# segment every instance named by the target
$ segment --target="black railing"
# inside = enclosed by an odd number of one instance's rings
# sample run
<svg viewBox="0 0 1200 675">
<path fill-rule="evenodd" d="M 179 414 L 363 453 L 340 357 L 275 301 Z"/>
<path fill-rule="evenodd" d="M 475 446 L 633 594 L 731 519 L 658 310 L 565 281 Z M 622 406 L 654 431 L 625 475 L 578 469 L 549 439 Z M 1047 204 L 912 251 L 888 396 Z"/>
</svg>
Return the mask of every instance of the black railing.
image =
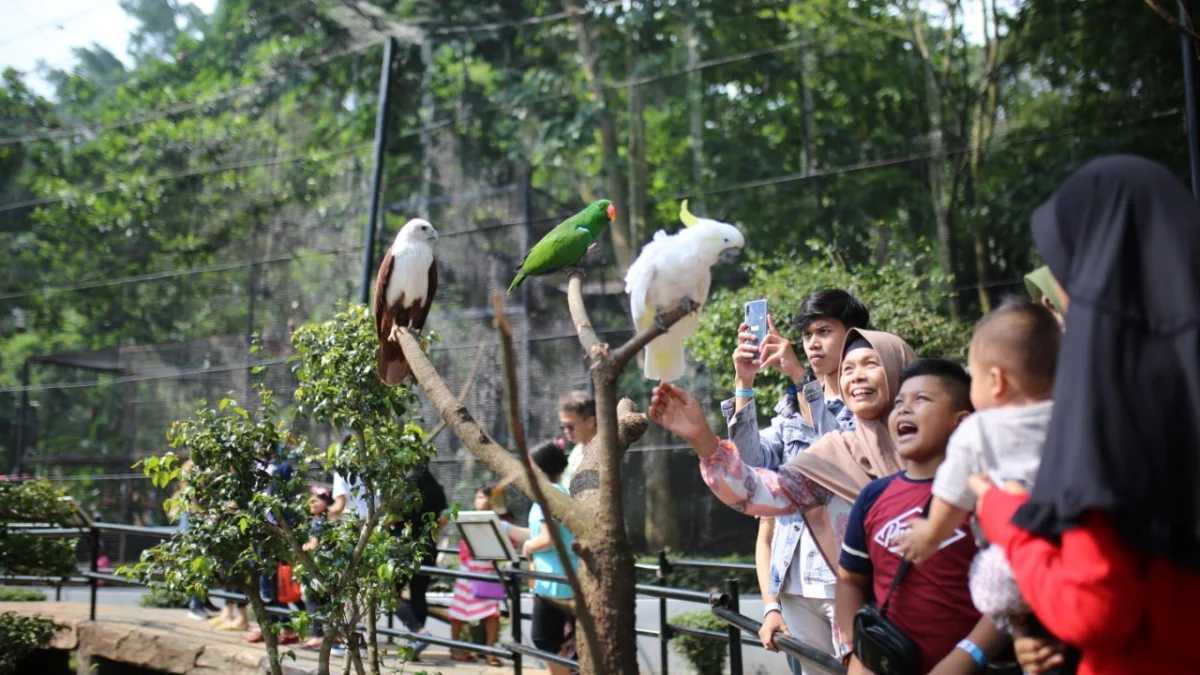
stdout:
<svg viewBox="0 0 1200 675">
<path fill-rule="evenodd" d="M 739 613 L 740 590 L 736 578 L 727 579 L 725 593 L 710 593 L 668 586 L 673 567 L 686 567 L 733 572 L 754 571 L 752 564 L 688 560 L 670 560 L 661 552 L 657 564 L 638 564 L 636 569 L 655 572 L 660 584 L 636 584 L 636 596 L 658 600 L 659 626 L 657 630 L 636 628 L 636 635 L 657 639 L 659 643 L 659 675 L 669 675 L 669 642 L 676 635 L 687 635 L 729 644 L 730 675 L 743 675 L 742 649 L 747 645 L 762 648 L 757 636 L 762 623 Z M 578 667 L 576 661 L 522 643 L 522 620 L 532 618 L 521 610 L 522 580 L 541 580 L 567 583 L 566 577 L 522 568 L 518 563 L 489 574 L 422 565 L 417 572 L 430 576 L 502 583 L 507 587 L 509 608 L 501 613 L 510 617 L 511 639 L 500 646 L 489 646 L 398 630 L 391 627 L 377 627 L 377 633 L 384 636 L 428 643 L 511 661 L 514 674 L 522 674 L 523 656 L 573 668 Z M 96 620 L 98 588 L 101 582 L 126 585 L 145 586 L 141 582 L 97 570 L 101 535 L 106 532 L 163 538 L 169 537 L 177 530 L 167 527 L 142 527 L 111 523 L 95 522 L 82 527 L 56 528 L 39 525 L 23 531 L 48 536 L 85 535 L 91 548 L 89 571 L 77 576 L 0 576 L 3 583 L 54 585 L 59 600 L 62 586 L 88 586 L 90 591 L 89 617 Z M 668 618 L 668 599 L 710 605 L 713 615 L 728 625 L 725 633 L 671 624 Z M 774 642 L 784 653 L 837 674 L 846 672 L 840 662 L 817 648 L 777 632 Z M 247 602 L 247 597 L 240 593 L 212 590 L 208 596 L 236 602 Z M 268 613 L 283 616 L 291 615 L 291 610 L 279 607 L 266 607 Z M 437 549 L 441 553 L 457 555 L 456 549 Z M 754 637 L 743 643 L 743 632 Z"/>
</svg>

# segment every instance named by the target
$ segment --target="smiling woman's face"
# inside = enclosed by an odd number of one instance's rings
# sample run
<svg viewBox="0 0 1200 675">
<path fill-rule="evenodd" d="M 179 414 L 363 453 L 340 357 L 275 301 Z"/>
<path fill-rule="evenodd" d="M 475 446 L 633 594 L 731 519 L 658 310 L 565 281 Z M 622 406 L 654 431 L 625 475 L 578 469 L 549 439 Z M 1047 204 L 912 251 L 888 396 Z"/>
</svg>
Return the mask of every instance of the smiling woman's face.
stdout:
<svg viewBox="0 0 1200 675">
<path fill-rule="evenodd" d="M 859 420 L 872 420 L 880 418 L 888 407 L 888 396 L 885 369 L 877 352 L 870 348 L 858 348 L 847 353 L 842 361 L 840 376 L 841 393 L 845 403 Z"/>
</svg>

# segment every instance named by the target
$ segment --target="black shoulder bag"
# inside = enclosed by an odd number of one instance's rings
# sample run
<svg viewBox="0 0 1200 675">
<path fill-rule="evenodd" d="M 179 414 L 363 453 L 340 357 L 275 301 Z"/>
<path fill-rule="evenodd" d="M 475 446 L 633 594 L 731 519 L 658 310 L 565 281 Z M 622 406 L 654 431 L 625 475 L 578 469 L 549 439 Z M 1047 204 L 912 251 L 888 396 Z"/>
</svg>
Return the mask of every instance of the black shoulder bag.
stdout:
<svg viewBox="0 0 1200 675">
<path fill-rule="evenodd" d="M 865 667 L 877 675 L 919 675 L 922 671 L 922 657 L 917 644 L 886 616 L 888 604 L 911 566 L 910 560 L 904 560 L 900 565 L 885 597 L 878 608 L 868 603 L 859 609 L 854 620 L 854 654 Z M 927 517 L 932 498 L 925 504 L 921 517 Z"/>
</svg>

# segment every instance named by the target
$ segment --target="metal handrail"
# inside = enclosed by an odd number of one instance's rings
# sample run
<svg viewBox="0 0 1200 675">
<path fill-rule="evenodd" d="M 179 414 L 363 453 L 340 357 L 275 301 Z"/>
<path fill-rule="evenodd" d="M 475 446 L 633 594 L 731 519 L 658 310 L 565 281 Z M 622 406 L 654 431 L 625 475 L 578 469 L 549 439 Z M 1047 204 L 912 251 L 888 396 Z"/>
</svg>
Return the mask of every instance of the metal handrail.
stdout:
<svg viewBox="0 0 1200 675">
<path fill-rule="evenodd" d="M 737 612 L 738 589 L 735 579 L 728 579 L 726 593 L 710 593 L 661 585 L 635 584 L 637 595 L 659 600 L 660 630 L 635 628 L 635 635 L 659 639 L 660 645 L 661 675 L 667 675 L 668 643 L 675 635 L 688 635 L 730 644 L 730 675 L 742 675 L 742 631 L 756 636 L 762 624 Z M 97 585 L 100 581 L 125 585 L 146 585 L 118 575 L 99 572 L 96 568 L 99 536 L 106 531 L 163 538 L 170 537 L 179 530 L 174 527 L 148 527 L 98 522 L 89 527 L 69 528 L 26 528 L 25 532 L 49 535 L 89 534 L 93 545 L 91 569 L 79 576 L 65 577 L 10 576 L 0 577 L 0 581 L 51 583 L 58 586 L 85 583 L 91 587 L 91 617 L 95 617 Z M 579 666 L 576 661 L 520 643 L 520 620 L 511 621 L 513 637 L 500 648 L 382 627 L 376 630 L 381 635 L 433 644 L 511 660 L 516 674 L 521 672 L 523 655 L 572 668 Z M 529 579 L 566 583 L 566 576 L 512 566 L 500 569 L 495 573 L 483 573 L 424 565 L 417 572 L 425 575 L 505 584 L 509 590 L 509 603 L 518 609 L 517 616 L 524 620 L 529 616 L 519 611 L 522 592 L 520 580 Z M 726 633 L 672 624 L 667 620 L 667 600 L 709 604 L 715 616 L 730 626 Z M 660 553 L 658 564 L 637 563 L 636 570 L 654 572 L 666 583 L 673 566 L 740 572 L 755 570 L 752 564 L 689 560 L 670 560 Z M 777 632 L 774 640 L 781 650 L 796 658 L 810 662 L 839 675 L 846 671 L 836 659 L 816 648 Z M 208 596 L 239 602 L 249 602 L 244 594 L 213 589 Z M 287 608 L 265 607 L 267 614 L 289 616 L 293 612 Z M 458 555 L 458 550 L 439 548 L 440 553 Z M 756 639 L 747 643 L 761 649 Z"/>
<path fill-rule="evenodd" d="M 846 670 L 839 660 L 831 655 L 797 639 L 776 631 L 774 635 L 774 642 L 781 650 L 798 659 L 812 663 L 835 674 L 844 674 Z M 712 611 L 715 616 L 730 625 L 748 633 L 757 636 L 762 627 L 762 623 L 740 614 L 731 607 L 732 601 L 727 595 L 714 595 L 712 602 Z"/>
</svg>

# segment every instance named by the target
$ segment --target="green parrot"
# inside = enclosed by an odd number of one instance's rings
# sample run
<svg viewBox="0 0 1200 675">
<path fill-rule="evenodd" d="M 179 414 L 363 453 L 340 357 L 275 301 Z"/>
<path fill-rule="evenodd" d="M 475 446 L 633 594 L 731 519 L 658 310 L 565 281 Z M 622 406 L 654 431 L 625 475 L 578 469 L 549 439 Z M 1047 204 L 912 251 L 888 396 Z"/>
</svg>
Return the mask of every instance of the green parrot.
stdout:
<svg viewBox="0 0 1200 675">
<path fill-rule="evenodd" d="M 507 292 L 511 294 L 526 277 L 546 274 L 576 265 L 588 251 L 593 249 L 608 223 L 616 218 L 616 211 L 611 201 L 602 199 L 592 203 L 582 211 L 561 223 L 544 236 L 525 256 Z"/>
</svg>

